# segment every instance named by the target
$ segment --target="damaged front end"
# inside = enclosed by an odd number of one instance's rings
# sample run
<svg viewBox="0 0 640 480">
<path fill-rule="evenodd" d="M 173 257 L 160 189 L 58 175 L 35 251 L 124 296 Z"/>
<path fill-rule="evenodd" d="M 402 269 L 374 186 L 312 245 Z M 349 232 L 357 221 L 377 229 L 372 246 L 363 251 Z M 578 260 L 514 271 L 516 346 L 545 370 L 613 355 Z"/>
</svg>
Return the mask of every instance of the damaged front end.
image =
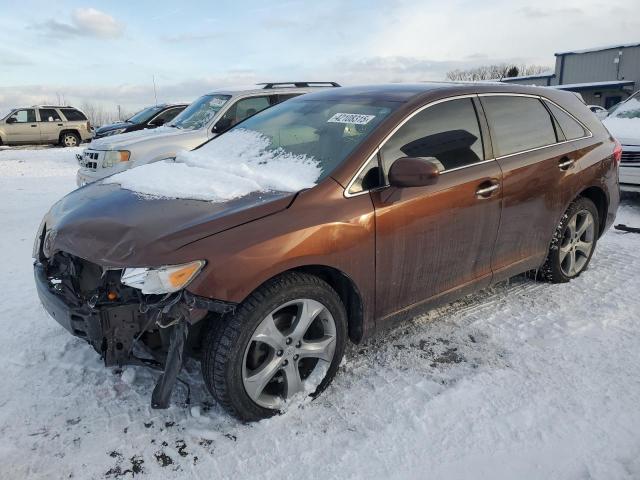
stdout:
<svg viewBox="0 0 640 480">
<path fill-rule="evenodd" d="M 168 294 L 145 294 L 139 289 L 122 283 L 123 269 L 106 268 L 65 252 L 58 252 L 47 258 L 40 247 L 35 250 L 34 274 L 39 297 L 44 307 L 51 316 L 73 335 L 84 339 L 101 355 L 107 367 L 131 364 L 148 366 L 163 370 L 152 396 L 152 407 L 157 408 L 168 408 L 171 392 L 186 355 L 198 356 L 202 329 L 205 322 L 200 321 L 211 314 L 223 314 L 234 309 L 234 304 L 198 297 L 183 289 Z"/>
</svg>

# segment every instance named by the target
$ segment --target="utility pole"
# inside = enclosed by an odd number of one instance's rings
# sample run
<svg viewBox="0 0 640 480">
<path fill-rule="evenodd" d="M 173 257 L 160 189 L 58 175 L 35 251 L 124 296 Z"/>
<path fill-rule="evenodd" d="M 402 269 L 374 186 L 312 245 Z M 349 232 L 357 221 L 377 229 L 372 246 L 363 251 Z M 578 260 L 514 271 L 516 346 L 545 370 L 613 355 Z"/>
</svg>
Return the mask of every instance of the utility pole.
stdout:
<svg viewBox="0 0 640 480">
<path fill-rule="evenodd" d="M 155 75 L 152 76 L 154 91 L 155 105 L 159 104 L 158 103 L 157 97 L 157 93 L 155 79 Z"/>
</svg>

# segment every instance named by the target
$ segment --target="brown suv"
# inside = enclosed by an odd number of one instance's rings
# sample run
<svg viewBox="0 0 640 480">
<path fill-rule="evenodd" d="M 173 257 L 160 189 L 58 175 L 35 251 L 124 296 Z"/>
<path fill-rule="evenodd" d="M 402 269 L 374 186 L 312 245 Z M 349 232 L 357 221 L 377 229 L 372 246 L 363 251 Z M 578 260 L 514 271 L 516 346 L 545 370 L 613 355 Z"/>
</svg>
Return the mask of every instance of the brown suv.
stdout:
<svg viewBox="0 0 640 480">
<path fill-rule="evenodd" d="M 164 369 L 151 398 L 154 407 L 166 407 L 185 354 L 200 359 L 205 382 L 215 398 L 234 415 L 251 420 L 270 416 L 294 396 L 319 394 L 335 376 L 347 341 L 359 342 L 379 328 L 523 272 L 535 270 L 541 279 L 566 283 L 586 269 L 599 237 L 612 223 L 619 200 L 618 179 L 619 146 L 589 109 L 572 93 L 528 86 L 436 84 L 367 86 L 333 89 L 299 97 L 261 112 L 189 154 L 204 158 L 219 145 L 237 144 L 242 132 L 268 140 L 258 165 L 266 171 L 299 156 L 318 167 L 317 179 L 307 188 L 265 188 L 216 201 L 170 198 L 122 188 L 117 177 L 74 191 L 58 202 L 44 218 L 34 247 L 36 281 L 40 298 L 48 312 L 73 334 L 87 340 L 110 366 L 133 363 Z M 154 171 L 189 171 L 195 161 L 177 161 L 140 166 L 139 179 Z M 185 182 L 173 174 L 162 182 Z M 241 162 L 250 170 L 246 147 Z M 120 175 L 135 175 L 137 168 Z"/>
</svg>

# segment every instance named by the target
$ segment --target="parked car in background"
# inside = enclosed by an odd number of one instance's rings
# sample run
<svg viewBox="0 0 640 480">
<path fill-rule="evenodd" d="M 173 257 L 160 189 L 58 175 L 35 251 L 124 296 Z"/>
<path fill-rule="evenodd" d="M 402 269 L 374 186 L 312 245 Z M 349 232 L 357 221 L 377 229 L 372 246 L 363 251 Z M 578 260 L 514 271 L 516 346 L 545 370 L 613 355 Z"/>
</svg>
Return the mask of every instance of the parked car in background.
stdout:
<svg viewBox="0 0 640 480">
<path fill-rule="evenodd" d="M 92 138 L 92 128 L 85 114 L 78 109 L 70 106 L 60 106 L 40 105 L 29 107 L 12 109 L 0 122 L 0 144 L 10 145 L 29 144 L 57 144 L 68 147 L 74 147 Z"/>
<path fill-rule="evenodd" d="M 145 351 L 165 367 L 151 398 L 153 407 L 166 408 L 185 354 L 200 358 L 206 385 L 222 407 L 244 420 L 257 420 L 275 414 L 291 399 L 320 394 L 337 373 L 347 341 L 359 342 L 385 326 L 532 269 L 544 280 L 562 284 L 579 276 L 588 266 L 599 238 L 613 222 L 619 201 L 618 177 L 619 145 L 582 102 L 571 92 L 513 85 L 424 83 L 326 89 L 285 102 L 254 115 L 194 151 L 180 153 L 176 159 L 144 165 L 67 194 L 45 215 L 34 246 L 36 285 L 44 308 L 71 333 L 88 341 L 110 366 L 143 361 L 134 352 Z"/>
<path fill-rule="evenodd" d="M 608 110 L 603 107 L 596 105 L 588 105 L 589 109 L 601 120 L 605 118 L 609 114 Z"/>
<path fill-rule="evenodd" d="M 146 129 L 154 129 L 172 121 L 176 116 L 186 108 L 188 104 L 162 104 L 145 108 L 124 121 L 102 126 L 95 131 L 95 138 L 99 138 Z"/>
<path fill-rule="evenodd" d="M 620 190 L 640 192 L 640 90 L 614 108 L 603 122 L 610 132 L 622 144 L 622 154 L 620 168 Z"/>
<path fill-rule="evenodd" d="M 78 158 L 80 165 L 77 175 L 78 186 L 95 181 L 118 172 L 137 166 L 175 156 L 178 151 L 193 149 L 222 132 L 258 112 L 286 100 L 315 90 L 319 88 L 338 87 L 336 82 L 292 82 L 259 84 L 258 88 L 242 89 L 231 89 L 215 91 L 201 97 L 192 103 L 168 124 L 160 128 L 124 134 L 111 138 L 104 138 L 93 141 Z"/>
</svg>

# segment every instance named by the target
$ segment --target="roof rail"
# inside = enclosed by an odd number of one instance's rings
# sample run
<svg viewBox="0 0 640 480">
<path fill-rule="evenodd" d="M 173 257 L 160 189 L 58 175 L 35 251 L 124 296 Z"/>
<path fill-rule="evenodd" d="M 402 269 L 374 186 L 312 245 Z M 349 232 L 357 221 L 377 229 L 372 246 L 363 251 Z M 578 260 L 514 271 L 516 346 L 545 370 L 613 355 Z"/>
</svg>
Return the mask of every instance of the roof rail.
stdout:
<svg viewBox="0 0 640 480">
<path fill-rule="evenodd" d="M 285 88 L 294 88 L 317 87 L 341 87 L 337 82 L 271 82 L 269 83 L 259 83 L 256 85 L 262 85 L 264 89 Z"/>
<path fill-rule="evenodd" d="M 29 108 L 76 108 L 68 105 L 33 105 Z"/>
</svg>

